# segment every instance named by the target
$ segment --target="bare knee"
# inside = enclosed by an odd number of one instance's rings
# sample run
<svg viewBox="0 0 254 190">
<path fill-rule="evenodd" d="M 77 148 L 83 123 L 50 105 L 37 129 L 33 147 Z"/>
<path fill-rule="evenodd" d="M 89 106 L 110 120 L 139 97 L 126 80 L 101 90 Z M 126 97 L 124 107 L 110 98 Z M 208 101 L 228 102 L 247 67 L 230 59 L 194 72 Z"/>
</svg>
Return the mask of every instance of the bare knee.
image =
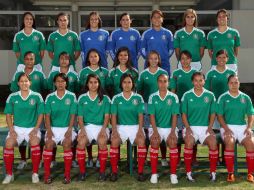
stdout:
<svg viewBox="0 0 254 190">
<path fill-rule="evenodd" d="M 193 148 L 195 141 L 193 136 L 185 136 L 184 140 L 185 144 L 185 147 L 190 149 Z"/>
<path fill-rule="evenodd" d="M 5 147 L 9 149 L 14 148 L 15 144 L 16 144 L 16 140 L 13 138 L 9 137 L 7 140 L 6 138 Z"/>
<path fill-rule="evenodd" d="M 72 143 L 71 139 L 67 138 L 69 139 L 65 138 L 63 141 L 62 146 L 63 144 L 63 149 L 66 150 L 70 150 L 72 145 Z"/>
<path fill-rule="evenodd" d="M 49 150 L 53 150 L 53 148 L 55 144 L 56 143 L 52 140 L 47 140 L 45 143 L 45 149 Z"/>
<path fill-rule="evenodd" d="M 38 137 L 34 136 L 32 137 L 31 137 L 29 141 L 30 141 L 30 145 L 33 146 L 35 146 L 39 144 L 40 143 L 40 139 Z"/>
<path fill-rule="evenodd" d="M 151 137 L 150 142 L 151 147 L 155 148 L 159 148 L 160 144 L 160 140 L 153 138 L 152 139 Z"/>
<path fill-rule="evenodd" d="M 235 145 L 235 139 L 232 137 L 226 137 L 224 138 L 225 148 L 228 150 L 233 150 Z"/>
<path fill-rule="evenodd" d="M 213 136 L 209 136 L 207 140 L 207 143 L 210 150 L 216 150 L 217 148 L 217 142 L 215 137 Z"/>
<path fill-rule="evenodd" d="M 120 144 L 120 139 L 115 137 L 112 137 L 111 140 L 111 146 L 114 147 L 118 147 Z"/>
<path fill-rule="evenodd" d="M 107 139 L 105 138 L 101 138 L 99 137 L 97 141 L 99 148 L 100 149 L 104 150 L 105 149 L 107 148 Z"/>
</svg>

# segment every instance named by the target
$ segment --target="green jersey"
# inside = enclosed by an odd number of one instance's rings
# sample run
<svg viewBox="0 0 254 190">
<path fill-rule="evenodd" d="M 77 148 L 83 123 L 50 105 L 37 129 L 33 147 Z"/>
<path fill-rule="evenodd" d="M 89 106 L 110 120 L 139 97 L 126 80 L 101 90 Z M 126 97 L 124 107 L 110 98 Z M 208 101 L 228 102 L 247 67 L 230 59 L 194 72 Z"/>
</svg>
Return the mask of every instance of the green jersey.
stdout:
<svg viewBox="0 0 254 190">
<path fill-rule="evenodd" d="M 154 115 L 155 117 L 156 126 L 160 128 L 172 128 L 172 116 L 175 115 L 179 114 L 179 101 L 177 95 L 174 94 L 168 91 L 164 99 L 161 98 L 159 94 L 159 91 L 158 91 L 154 93 L 149 97 L 148 108 L 148 112 L 150 115 Z"/>
<path fill-rule="evenodd" d="M 79 85 L 78 74 L 74 71 L 70 69 L 69 69 L 67 73 L 66 74 L 68 78 L 68 85 L 67 90 L 68 90 L 74 93 L 79 91 Z M 58 74 L 60 73 L 60 69 L 59 67 L 58 71 L 51 71 L 48 78 L 47 83 L 48 89 L 51 91 L 56 91 L 55 86 L 53 80 L 54 82 L 54 77 Z"/>
<path fill-rule="evenodd" d="M 201 30 L 197 28 L 194 27 L 192 31 L 193 32 L 188 33 L 185 29 L 185 27 L 177 31 L 176 32 L 174 36 L 174 48 L 179 48 L 181 52 L 182 51 L 186 50 L 190 52 L 192 56 L 192 61 L 195 62 L 201 61 L 202 57 L 200 55 L 200 48 L 205 48 L 206 44 L 206 42 L 205 33 Z"/>
<path fill-rule="evenodd" d="M 48 41 L 47 48 L 48 51 L 54 53 L 54 56 L 51 64 L 54 66 L 59 67 L 59 55 L 63 52 L 67 52 L 70 56 L 70 65 L 73 65 L 74 69 L 75 67 L 75 62 L 74 53 L 78 51 L 81 51 L 80 43 L 78 39 L 78 35 L 74 31 L 68 30 L 68 32 L 64 35 L 60 34 L 58 30 L 50 34 Z"/>
<path fill-rule="evenodd" d="M 187 71 L 187 72 L 182 69 L 178 69 L 173 72 L 173 73 L 170 80 L 170 88 L 171 90 L 175 90 L 178 97 L 180 99 L 182 98 L 183 94 L 193 88 L 193 84 L 191 78 L 192 76 L 196 71 L 192 69 L 189 71 Z"/>
<path fill-rule="evenodd" d="M 20 91 L 10 94 L 6 102 L 4 113 L 13 115 L 13 120 L 14 120 L 13 124 L 16 126 L 26 128 L 32 128 L 36 125 L 39 115 L 44 114 L 44 102 L 40 94 L 31 90 L 30 91 L 28 96 L 25 100 L 21 95 Z"/>
<path fill-rule="evenodd" d="M 139 94 L 133 93 L 132 94 L 129 99 L 126 99 L 122 93 L 115 95 L 112 100 L 111 110 L 111 114 L 117 115 L 117 124 L 120 125 L 138 125 L 139 123 L 139 114 L 143 114 L 144 112 L 144 103 L 143 99 Z"/>
<path fill-rule="evenodd" d="M 235 125 L 246 125 L 245 115 L 246 117 L 246 115 L 251 116 L 249 115 L 254 115 L 254 111 L 253 106 L 251 100 L 249 96 L 242 92 L 240 92 L 238 96 L 234 97 L 227 91 L 219 97 L 217 104 L 217 114 L 223 116 L 226 123 L 226 124 Z"/>
<path fill-rule="evenodd" d="M 117 94 L 119 94 L 121 92 L 120 85 L 120 81 L 121 77 L 124 73 L 131 74 L 134 80 L 135 84 L 135 87 L 138 79 L 138 71 L 134 68 L 131 69 L 133 70 L 127 69 L 127 70 L 123 72 L 123 70 L 122 72 L 119 65 L 118 67 L 111 69 L 109 73 L 109 82 L 108 80 L 109 86 L 112 86 L 114 91 L 114 95 Z"/>
<path fill-rule="evenodd" d="M 38 70 L 34 68 L 32 72 L 29 75 L 29 76 L 31 80 L 31 84 L 30 89 L 35 92 L 42 93 L 42 91 L 46 89 L 47 87 L 47 82 L 45 78 L 45 76 L 43 72 Z M 18 80 L 19 76 L 24 73 L 25 73 L 24 69 L 23 71 L 16 71 L 12 79 L 10 90 L 13 92 L 15 92 L 19 91 Z"/>
<path fill-rule="evenodd" d="M 51 126 L 54 127 L 68 127 L 70 122 L 71 115 L 75 115 L 77 111 L 77 102 L 75 94 L 67 90 L 66 89 L 64 96 L 61 98 L 58 97 L 56 91 L 48 95 L 45 102 L 45 114 L 49 114 L 50 116 Z"/>
<path fill-rule="evenodd" d="M 181 101 L 182 101 L 181 108 L 181 112 L 187 115 L 187 118 L 190 126 L 208 126 L 209 124 L 209 117 L 210 115 L 215 113 L 216 109 L 215 97 L 212 92 L 209 91 L 205 89 L 203 89 L 203 93 L 199 96 L 198 97 L 195 93 L 193 88 L 185 93 L 184 94 Z"/>
<path fill-rule="evenodd" d="M 141 92 L 143 95 L 144 100 L 147 104 L 150 95 L 158 90 L 157 79 L 159 75 L 164 74 L 168 75 L 167 71 L 158 67 L 157 71 L 155 73 L 151 73 L 148 68 L 142 71 L 140 75 L 139 74 L 138 83 L 138 92 Z"/>
<path fill-rule="evenodd" d="M 79 79 L 80 87 L 84 86 L 86 82 L 87 78 L 88 75 L 91 74 L 95 74 L 99 77 L 101 84 L 102 88 L 104 89 L 106 88 L 106 84 L 108 79 L 108 70 L 106 68 L 102 67 L 100 67 L 95 70 L 94 70 L 90 68 L 92 67 L 88 66 L 84 68 L 80 71 L 79 75 Z"/>
<path fill-rule="evenodd" d="M 216 69 L 211 69 L 211 70 L 207 72 L 206 77 L 205 88 L 208 90 L 213 92 L 217 100 L 219 97 L 219 96 L 228 90 L 228 78 L 231 74 L 235 74 L 234 70 L 226 69 L 222 72 L 220 72 L 215 68 Z"/>
<path fill-rule="evenodd" d="M 208 44 L 207 46 L 208 50 L 212 50 L 213 53 L 212 56 L 211 64 L 213 65 L 217 65 L 216 56 L 217 52 L 220 50 L 226 50 L 228 54 L 229 58 L 227 64 L 237 64 L 237 59 L 234 52 L 234 48 L 239 47 L 240 45 L 240 36 L 239 32 L 235 29 L 228 27 L 228 29 L 224 32 L 223 33 L 219 32 L 217 28 L 209 32 L 207 37 L 208 39 Z"/>
<path fill-rule="evenodd" d="M 24 56 L 26 52 L 31 51 L 35 54 L 35 65 L 40 64 L 42 64 L 42 60 L 41 57 L 40 52 L 46 49 L 46 44 L 45 39 L 42 33 L 37 30 L 33 29 L 31 34 L 29 35 L 25 34 L 24 30 L 19 31 L 21 32 L 16 33 L 13 42 L 13 50 L 15 53 L 19 52 L 20 54 L 17 61 L 18 64 L 24 64 Z"/>
<path fill-rule="evenodd" d="M 89 92 L 87 92 L 79 97 L 78 102 L 78 116 L 82 116 L 83 117 L 83 121 L 85 125 L 91 124 L 98 125 L 103 125 L 104 121 L 105 114 L 110 114 L 110 100 L 108 96 L 104 95 L 102 100 L 100 102 L 98 95 L 97 96 L 95 99 L 93 99 L 89 96 Z"/>
</svg>

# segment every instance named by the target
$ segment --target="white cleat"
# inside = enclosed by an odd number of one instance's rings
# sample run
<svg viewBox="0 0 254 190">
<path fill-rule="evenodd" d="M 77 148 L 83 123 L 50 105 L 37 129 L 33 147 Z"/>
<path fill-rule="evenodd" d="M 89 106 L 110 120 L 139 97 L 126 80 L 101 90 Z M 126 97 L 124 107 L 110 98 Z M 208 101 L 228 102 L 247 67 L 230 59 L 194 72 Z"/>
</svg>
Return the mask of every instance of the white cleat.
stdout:
<svg viewBox="0 0 254 190">
<path fill-rule="evenodd" d="M 39 183 L 39 175 L 37 173 L 33 173 L 32 176 L 32 183 Z"/>
<path fill-rule="evenodd" d="M 7 174 L 2 182 L 2 184 L 8 184 L 12 181 L 14 181 L 14 175 L 9 175 Z"/>
<path fill-rule="evenodd" d="M 178 184 L 178 182 L 177 175 L 175 174 L 171 174 L 170 176 L 170 180 L 172 184 Z"/>
<path fill-rule="evenodd" d="M 158 182 L 158 174 L 152 174 L 150 180 L 151 183 L 153 184 L 157 184 Z"/>
<path fill-rule="evenodd" d="M 92 160 L 88 160 L 86 164 L 87 169 L 88 168 L 92 168 L 93 166 L 93 160 L 91 159 Z"/>
<path fill-rule="evenodd" d="M 168 166 L 168 163 L 166 159 L 162 159 L 161 162 L 161 166 L 164 167 Z"/>
<path fill-rule="evenodd" d="M 79 166 L 75 160 L 73 160 L 72 163 L 72 168 L 78 168 Z"/>
<path fill-rule="evenodd" d="M 100 162 L 97 158 L 96 163 L 96 167 L 99 168 L 100 168 Z"/>
<path fill-rule="evenodd" d="M 22 160 L 21 160 L 18 165 L 17 168 L 17 170 L 23 170 L 26 166 L 27 165 L 26 161 Z"/>
</svg>

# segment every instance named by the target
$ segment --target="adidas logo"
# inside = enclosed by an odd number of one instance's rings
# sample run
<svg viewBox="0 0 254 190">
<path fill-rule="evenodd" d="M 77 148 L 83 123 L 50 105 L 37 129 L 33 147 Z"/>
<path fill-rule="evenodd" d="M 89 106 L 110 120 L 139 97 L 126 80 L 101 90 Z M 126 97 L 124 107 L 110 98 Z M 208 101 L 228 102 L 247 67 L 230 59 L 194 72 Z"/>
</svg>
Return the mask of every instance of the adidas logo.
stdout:
<svg viewBox="0 0 254 190">
<path fill-rule="evenodd" d="M 122 104 L 122 102 L 119 102 L 119 104 Z"/>
<path fill-rule="evenodd" d="M 89 37 L 88 36 L 87 41 L 90 41 L 92 39 Z"/>
<path fill-rule="evenodd" d="M 154 39 L 153 35 L 151 38 L 150 36 L 150 39 Z"/>
<path fill-rule="evenodd" d="M 121 37 L 119 37 L 119 40 L 123 40 L 123 38 Z"/>
</svg>

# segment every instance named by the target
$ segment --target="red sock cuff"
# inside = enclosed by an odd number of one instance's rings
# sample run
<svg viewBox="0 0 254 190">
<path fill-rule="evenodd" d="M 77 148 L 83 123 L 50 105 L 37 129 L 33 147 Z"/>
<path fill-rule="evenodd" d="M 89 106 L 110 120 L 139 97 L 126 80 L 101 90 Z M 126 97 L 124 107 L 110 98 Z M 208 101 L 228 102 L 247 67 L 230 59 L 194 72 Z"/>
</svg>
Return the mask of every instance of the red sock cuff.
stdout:
<svg viewBox="0 0 254 190">
<path fill-rule="evenodd" d="M 9 148 L 4 148 L 4 154 L 14 154 L 14 148 L 10 148 L 8 149 Z"/>
</svg>

